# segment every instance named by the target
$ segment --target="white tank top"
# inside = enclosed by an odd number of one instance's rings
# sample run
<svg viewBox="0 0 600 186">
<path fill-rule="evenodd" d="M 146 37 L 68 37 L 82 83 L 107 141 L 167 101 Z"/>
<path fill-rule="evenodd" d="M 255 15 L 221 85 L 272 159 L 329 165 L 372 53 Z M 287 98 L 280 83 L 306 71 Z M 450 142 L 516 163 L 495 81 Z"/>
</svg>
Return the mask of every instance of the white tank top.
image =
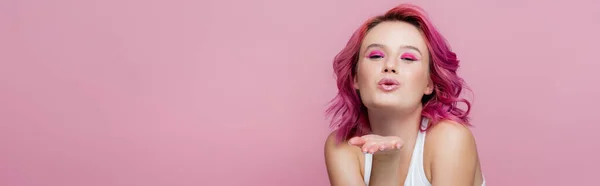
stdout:
<svg viewBox="0 0 600 186">
<path fill-rule="evenodd" d="M 422 132 L 420 131 L 417 136 L 416 142 L 413 151 L 411 159 L 407 176 L 405 180 L 404 186 L 431 186 L 426 176 L 423 166 L 423 152 L 425 141 L 426 132 Z M 366 185 L 368 186 L 370 178 L 372 165 L 372 154 L 365 153 L 364 176 L 364 180 Z M 427 127 L 428 122 L 428 118 L 423 117 L 421 125 L 423 129 Z M 482 186 L 485 186 L 485 180 L 484 178 Z"/>
</svg>

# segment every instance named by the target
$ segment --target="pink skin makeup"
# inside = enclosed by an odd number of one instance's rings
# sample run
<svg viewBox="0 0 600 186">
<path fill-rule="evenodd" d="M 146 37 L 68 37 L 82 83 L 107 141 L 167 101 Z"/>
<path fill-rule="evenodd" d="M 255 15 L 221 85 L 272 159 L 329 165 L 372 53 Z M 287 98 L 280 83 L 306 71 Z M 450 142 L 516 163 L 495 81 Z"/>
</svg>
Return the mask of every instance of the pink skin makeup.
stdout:
<svg viewBox="0 0 600 186">
<path fill-rule="evenodd" d="M 384 56 L 383 52 L 382 52 L 378 50 L 373 50 L 375 51 L 371 51 L 368 56 L 368 58 L 372 59 L 375 58 L 383 58 Z"/>
<path fill-rule="evenodd" d="M 408 53 L 403 53 L 400 58 L 404 60 L 415 61 L 419 60 L 418 59 L 415 54 L 410 53 L 406 52 Z"/>
</svg>

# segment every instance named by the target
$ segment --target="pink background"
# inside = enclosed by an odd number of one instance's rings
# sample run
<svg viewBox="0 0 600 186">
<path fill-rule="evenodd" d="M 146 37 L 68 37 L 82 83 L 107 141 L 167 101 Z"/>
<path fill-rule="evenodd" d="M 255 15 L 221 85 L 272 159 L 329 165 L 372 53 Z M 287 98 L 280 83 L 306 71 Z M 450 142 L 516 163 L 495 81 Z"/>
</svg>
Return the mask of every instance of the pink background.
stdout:
<svg viewBox="0 0 600 186">
<path fill-rule="evenodd" d="M 93 1 L 58 0 L 53 1 L 5 0 L 0 2 L 0 186 L 104 186 L 215 185 L 232 186 L 287 185 L 291 186 L 328 185 L 323 156 L 323 141 L 329 132 L 322 110 L 335 93 L 331 59 L 343 46 L 351 34 L 366 18 L 383 12 L 403 1 L 316 0 L 294 1 L 263 0 L 257 1 L 167 1 L 115 0 Z M 598 104 L 600 64 L 597 59 L 600 28 L 600 1 L 592 0 L 551 1 L 511 0 L 482 1 L 468 0 L 442 1 L 411 1 L 423 6 L 462 59 L 461 73 L 474 90 L 475 98 L 472 115 L 483 168 L 489 185 L 583 185 L 597 182 L 600 151 Z"/>
</svg>

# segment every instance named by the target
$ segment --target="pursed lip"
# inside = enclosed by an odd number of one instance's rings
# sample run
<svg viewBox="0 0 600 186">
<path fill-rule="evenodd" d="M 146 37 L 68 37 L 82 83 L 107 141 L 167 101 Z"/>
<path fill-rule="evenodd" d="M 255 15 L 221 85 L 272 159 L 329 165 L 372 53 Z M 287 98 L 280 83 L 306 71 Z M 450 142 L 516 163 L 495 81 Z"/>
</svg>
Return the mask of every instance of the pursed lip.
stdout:
<svg viewBox="0 0 600 186">
<path fill-rule="evenodd" d="M 378 83 L 378 88 L 382 90 L 387 92 L 397 90 L 395 89 L 399 88 L 400 83 L 396 80 L 392 78 L 382 78 Z"/>
</svg>

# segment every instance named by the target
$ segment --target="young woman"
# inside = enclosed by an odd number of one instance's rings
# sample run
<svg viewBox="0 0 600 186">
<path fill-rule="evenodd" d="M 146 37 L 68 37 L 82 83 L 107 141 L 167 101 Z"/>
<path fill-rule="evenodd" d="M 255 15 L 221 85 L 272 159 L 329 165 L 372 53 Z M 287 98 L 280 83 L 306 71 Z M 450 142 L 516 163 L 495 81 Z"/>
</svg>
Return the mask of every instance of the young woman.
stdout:
<svg viewBox="0 0 600 186">
<path fill-rule="evenodd" d="M 421 8 L 408 4 L 402 4 L 381 15 L 370 19 L 352 35 L 345 48 L 335 57 L 333 66 L 335 71 L 339 91 L 327 112 L 332 118 L 332 125 L 335 129 L 327 139 L 325 145 L 325 156 L 327 169 L 331 185 L 338 186 L 353 186 L 358 185 L 381 186 L 399 185 L 416 186 L 475 186 L 486 185 L 480 166 L 475 140 L 468 127 L 470 103 L 459 97 L 465 82 L 456 73 L 459 63 L 456 54 L 452 52 L 442 35 L 436 30 Z M 465 103 L 467 109 L 462 109 L 457 106 L 458 101 Z"/>
</svg>

